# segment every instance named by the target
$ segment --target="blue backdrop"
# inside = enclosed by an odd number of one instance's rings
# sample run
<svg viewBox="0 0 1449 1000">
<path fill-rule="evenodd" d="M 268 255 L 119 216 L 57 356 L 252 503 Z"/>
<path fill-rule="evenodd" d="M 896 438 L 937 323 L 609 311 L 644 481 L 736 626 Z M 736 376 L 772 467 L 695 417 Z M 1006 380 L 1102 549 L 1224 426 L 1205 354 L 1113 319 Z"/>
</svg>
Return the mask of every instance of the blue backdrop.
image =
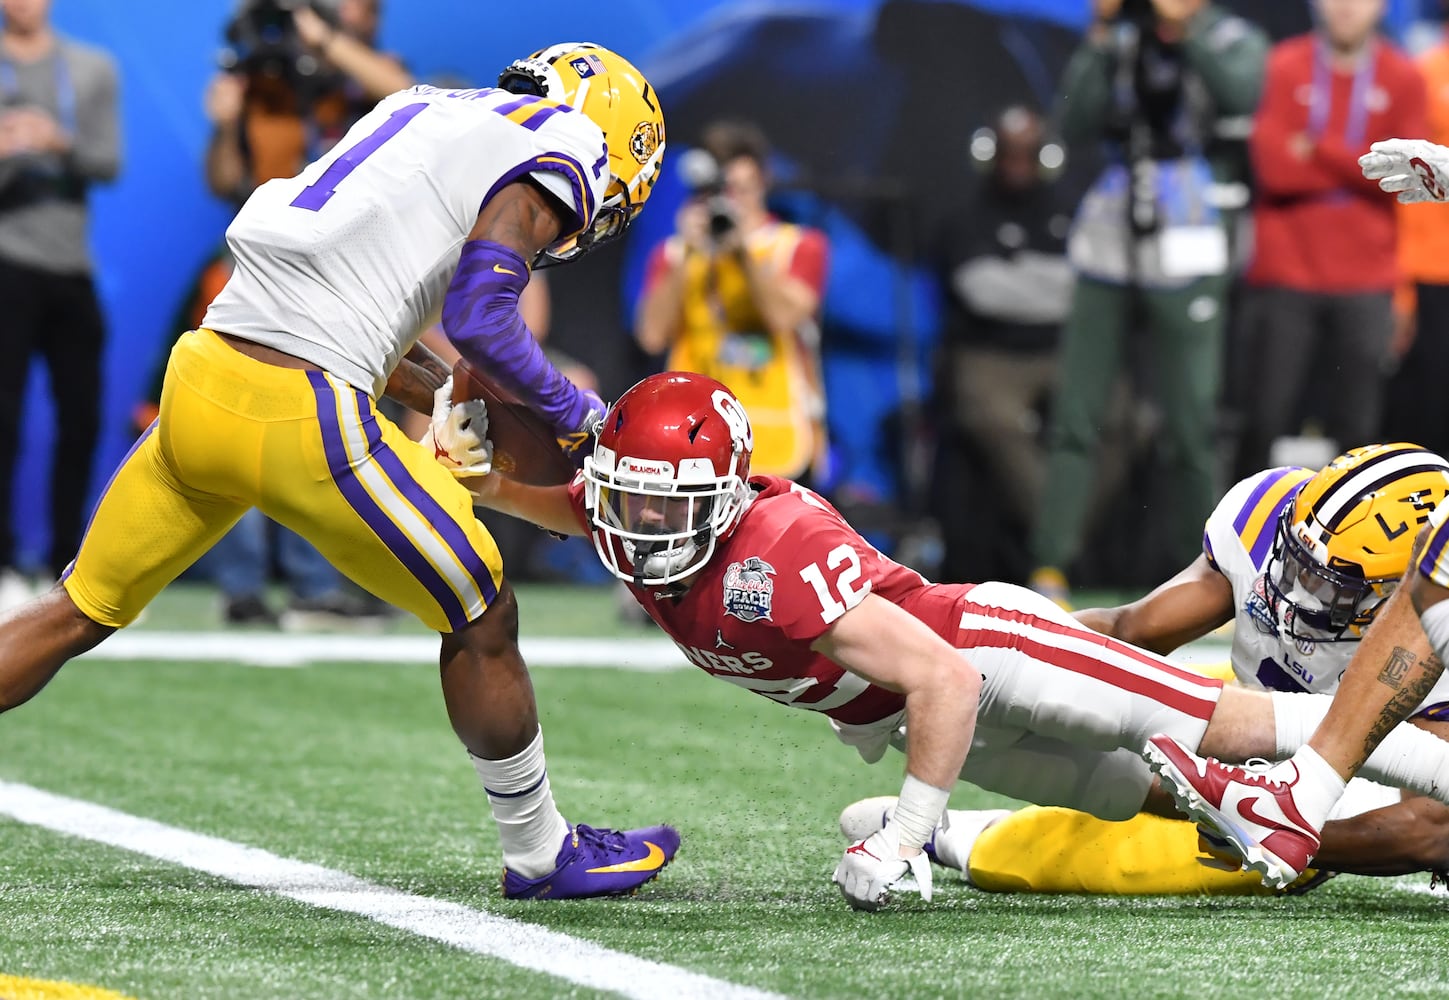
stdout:
<svg viewBox="0 0 1449 1000">
<path fill-rule="evenodd" d="M 130 409 L 144 392 L 159 353 L 174 332 L 168 325 L 195 273 L 221 236 L 230 211 L 204 189 L 201 164 L 208 133 L 200 96 L 214 68 L 223 26 L 234 7 L 224 0 L 154 0 L 148 3 L 119 3 L 114 0 L 55 0 L 54 19 L 61 31 L 109 50 L 120 63 L 125 164 L 118 183 L 95 190 L 92 241 L 98 263 L 98 282 L 109 325 L 102 438 L 95 476 L 98 489 L 130 443 Z M 674 64 L 690 55 L 668 49 L 668 40 L 711 20 L 748 16 L 761 10 L 871 10 L 880 0 L 816 0 L 800 3 L 747 0 L 567 0 L 512 4 L 489 0 L 393 0 L 385 5 L 381 41 L 386 48 L 401 55 L 421 78 L 447 74 L 486 84 L 511 58 L 567 38 L 594 40 L 637 58 L 645 70 L 667 53 Z M 33 378 L 26 433 L 17 479 L 17 513 L 21 563 L 37 562 L 46 540 L 45 485 L 50 442 L 50 399 L 39 373 Z M 1083 23 L 1091 0 L 972 0 L 976 6 L 999 12 L 1035 15 L 1068 24 Z M 1401 25 L 1424 0 L 1392 0 L 1392 18 Z M 64 406 L 65 385 L 55 392 Z"/>
</svg>

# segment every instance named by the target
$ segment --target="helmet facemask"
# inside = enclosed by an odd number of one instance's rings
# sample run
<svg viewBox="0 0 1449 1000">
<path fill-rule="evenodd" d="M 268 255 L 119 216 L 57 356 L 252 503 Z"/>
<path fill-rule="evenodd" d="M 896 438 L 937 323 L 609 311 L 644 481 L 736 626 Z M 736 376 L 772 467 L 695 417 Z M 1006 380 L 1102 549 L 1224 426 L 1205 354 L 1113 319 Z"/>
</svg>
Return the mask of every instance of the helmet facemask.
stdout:
<svg viewBox="0 0 1449 1000">
<path fill-rule="evenodd" d="M 1271 553 L 1263 574 L 1264 596 L 1283 640 L 1306 642 L 1357 641 L 1398 583 L 1398 577 L 1367 579 L 1358 564 L 1329 555 L 1325 549 L 1321 557 L 1310 550 L 1312 536 L 1306 523 L 1300 530 L 1310 540 L 1306 543 L 1292 522 L 1296 504 L 1288 504 L 1281 513 Z M 1260 631 L 1270 632 L 1268 624 L 1259 622 Z"/>
<path fill-rule="evenodd" d="M 608 197 L 597 211 L 591 225 L 580 233 L 571 235 L 546 248 L 539 253 L 533 263 L 534 269 L 550 266 L 575 260 L 596 247 L 619 238 L 628 227 L 634 213 L 629 204 L 628 191 L 622 189 L 622 185 L 613 185 L 621 189 L 621 193 Z"/>
<path fill-rule="evenodd" d="M 611 172 L 603 199 L 589 226 L 581 232 L 569 234 L 539 253 L 532 265 L 537 268 L 574 260 L 593 249 L 621 237 L 648 198 L 664 152 L 664 126 L 646 82 L 627 61 L 594 43 L 569 42 L 555 45 L 512 63 L 499 76 L 498 87 L 511 93 L 531 95 L 560 102 L 592 118 L 604 132 Z M 643 104 L 631 90 L 631 83 L 643 85 Z M 629 116 L 631 105 L 643 120 L 635 121 Z M 616 166 L 621 162 L 639 169 L 630 171 Z M 601 106 L 601 94 L 614 96 Z"/>
<path fill-rule="evenodd" d="M 585 505 L 593 527 L 591 535 L 602 562 L 618 578 L 638 586 L 661 587 L 681 581 L 707 564 L 719 542 L 733 530 L 748 500 L 749 490 L 739 472 L 739 453 L 732 454 L 727 474 L 719 475 L 708 458 L 683 458 L 677 469 L 669 462 L 616 456 L 606 447 L 596 447 L 595 453 L 585 459 Z"/>
</svg>

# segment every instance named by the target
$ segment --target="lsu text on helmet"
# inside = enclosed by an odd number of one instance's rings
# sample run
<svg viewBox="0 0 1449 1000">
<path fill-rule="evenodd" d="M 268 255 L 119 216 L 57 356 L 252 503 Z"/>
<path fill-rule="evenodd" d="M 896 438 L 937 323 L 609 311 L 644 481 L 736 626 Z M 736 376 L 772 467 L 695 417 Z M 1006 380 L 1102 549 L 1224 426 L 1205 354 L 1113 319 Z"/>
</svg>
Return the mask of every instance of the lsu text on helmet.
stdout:
<svg viewBox="0 0 1449 1000">
<path fill-rule="evenodd" d="M 659 172 L 665 148 L 665 126 L 658 98 L 643 75 L 631 63 L 613 51 L 593 43 L 569 42 L 547 47 L 509 65 L 499 77 L 498 87 L 511 92 L 536 95 L 571 106 L 600 126 L 606 141 L 610 174 L 608 187 L 591 227 L 545 252 L 554 261 L 570 260 L 597 245 L 620 236 L 647 201 Z"/>
<path fill-rule="evenodd" d="M 1313 641 L 1357 641 L 1408 568 L 1416 536 L 1435 508 L 1449 497 L 1449 461 L 1426 449 L 1406 442 L 1357 447 L 1334 459 L 1306 483 L 1281 513 L 1265 575 L 1265 594 L 1281 633 L 1286 639 Z"/>
<path fill-rule="evenodd" d="M 753 442 L 748 415 L 734 394 L 720 381 L 695 373 L 665 372 L 642 380 L 623 394 L 605 415 L 594 452 L 584 461 L 585 501 L 595 547 L 605 566 L 618 578 L 640 586 L 663 587 L 678 582 L 704 566 L 718 546 L 735 529 L 751 497 L 748 481 Z"/>
</svg>

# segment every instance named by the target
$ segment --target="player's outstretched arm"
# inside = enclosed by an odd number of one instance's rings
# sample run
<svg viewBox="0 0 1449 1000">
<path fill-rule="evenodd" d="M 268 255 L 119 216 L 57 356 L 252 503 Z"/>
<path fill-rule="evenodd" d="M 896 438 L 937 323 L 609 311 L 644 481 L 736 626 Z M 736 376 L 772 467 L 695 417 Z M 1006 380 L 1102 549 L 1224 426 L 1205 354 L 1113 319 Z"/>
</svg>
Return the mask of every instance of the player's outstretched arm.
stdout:
<svg viewBox="0 0 1449 1000">
<path fill-rule="evenodd" d="M 516 481 L 497 472 L 485 476 L 461 480 L 473 493 L 478 505 L 525 520 L 554 533 L 564 535 L 584 535 L 585 531 L 574 514 L 567 485 L 549 486 L 535 486 Z"/>
<path fill-rule="evenodd" d="M 552 196 L 531 181 L 522 180 L 504 186 L 485 202 L 463 248 L 458 266 L 445 295 L 442 312 L 442 329 L 463 357 L 546 418 L 561 437 L 586 430 L 606 411 L 602 399 L 595 393 L 578 389 L 550 363 L 519 313 L 519 296 L 529 280 L 529 262 L 559 239 L 560 234 L 579 225 Z"/>
<path fill-rule="evenodd" d="M 871 683 L 905 694 L 908 741 L 906 776 L 896 810 L 883 829 L 847 849 L 834 878 L 852 907 L 875 910 L 887 899 L 889 888 L 909 870 L 914 872 L 924 898 L 931 899 L 930 870 L 921 849 L 941 819 L 973 738 L 982 678 L 962 654 L 909 613 L 876 594 L 870 594 L 834 622 L 811 647 Z"/>
<path fill-rule="evenodd" d="M 1412 565 L 1407 574 L 1412 578 L 1403 582 L 1378 614 L 1348 665 L 1330 708 L 1308 744 L 1345 779 L 1353 776 L 1394 727 L 1405 720 L 1423 700 L 1443 672 L 1443 665 L 1422 628 L 1411 597 L 1419 571 Z"/>
<path fill-rule="evenodd" d="M 1233 618 L 1234 604 L 1231 583 L 1203 554 L 1186 568 L 1139 600 L 1114 608 L 1081 610 L 1074 615 L 1083 624 L 1097 631 L 1163 655 L 1205 635 Z"/>
</svg>

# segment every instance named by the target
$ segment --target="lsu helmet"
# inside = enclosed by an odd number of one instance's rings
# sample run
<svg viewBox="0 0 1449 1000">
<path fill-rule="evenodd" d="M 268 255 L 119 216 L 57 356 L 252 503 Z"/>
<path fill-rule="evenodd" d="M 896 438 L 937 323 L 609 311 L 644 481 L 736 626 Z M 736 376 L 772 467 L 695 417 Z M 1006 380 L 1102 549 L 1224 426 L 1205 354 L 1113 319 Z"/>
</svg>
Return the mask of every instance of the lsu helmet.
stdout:
<svg viewBox="0 0 1449 1000">
<path fill-rule="evenodd" d="M 657 179 L 665 148 L 665 126 L 658 98 L 643 75 L 626 59 L 595 43 L 557 43 L 510 64 L 500 75 L 497 87 L 514 93 L 535 95 L 565 104 L 584 114 L 601 128 L 606 141 L 610 175 L 603 200 L 589 229 L 544 252 L 553 261 L 570 260 L 603 242 L 618 238 L 642 209 Z"/>
<path fill-rule="evenodd" d="M 584 459 L 585 505 L 596 550 L 605 566 L 618 578 L 640 586 L 662 587 L 677 582 L 702 567 L 738 524 L 751 496 L 748 480 L 753 443 L 751 425 L 742 404 L 724 384 L 703 374 L 667 372 L 646 378 L 625 392 L 606 413 L 593 454 Z"/>
<path fill-rule="evenodd" d="M 1449 498 L 1449 462 L 1435 453 L 1407 442 L 1358 447 L 1338 456 L 1306 483 L 1281 513 L 1264 578 L 1265 597 L 1283 639 L 1309 641 L 1357 641 L 1408 568 L 1416 535 L 1437 505 Z"/>
</svg>

